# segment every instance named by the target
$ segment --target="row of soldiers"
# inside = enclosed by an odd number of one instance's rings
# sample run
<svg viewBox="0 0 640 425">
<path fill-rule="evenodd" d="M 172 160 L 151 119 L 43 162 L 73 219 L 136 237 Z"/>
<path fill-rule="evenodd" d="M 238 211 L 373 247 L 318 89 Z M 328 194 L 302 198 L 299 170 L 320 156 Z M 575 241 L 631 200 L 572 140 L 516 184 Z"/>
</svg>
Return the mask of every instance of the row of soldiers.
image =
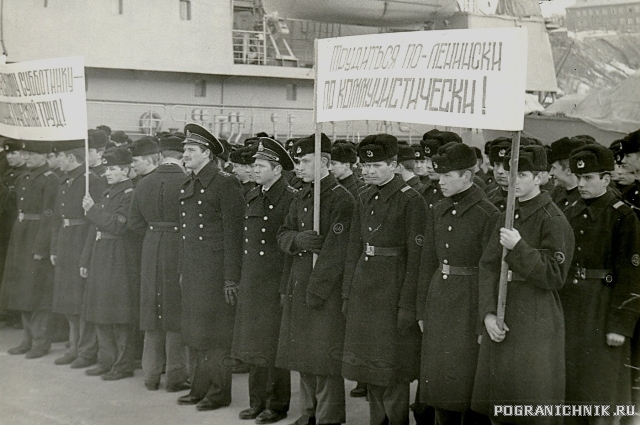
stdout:
<svg viewBox="0 0 640 425">
<path fill-rule="evenodd" d="M 22 312 L 24 339 L 11 353 L 36 358 L 48 352 L 47 320 L 49 310 L 66 315 L 70 328 L 70 349 L 57 363 L 79 368 L 97 365 L 85 373 L 112 380 L 133 376 L 135 330 L 145 331 L 142 361 L 145 387 L 157 391 L 164 368 L 168 392 L 191 388 L 177 403 L 211 411 L 231 403 L 231 368 L 240 361 L 249 364 L 249 408 L 239 412 L 240 418 L 270 424 L 286 417 L 290 402 L 290 370 L 299 371 L 303 412 L 296 425 L 345 423 L 344 377 L 366 386 L 372 424 L 407 424 L 409 415 L 409 383 L 420 379 L 413 412 L 418 423 L 486 423 L 488 415 L 494 422 L 529 423 L 531 418 L 495 416 L 495 405 L 626 404 L 631 398 L 632 342 L 637 343 L 640 226 L 632 208 L 620 196 L 632 204 L 639 194 L 637 179 L 620 195 L 610 184 L 617 162 L 640 174 L 640 131 L 631 134 L 613 151 L 583 138 L 560 139 L 547 149 L 533 142 L 522 143 L 516 183 L 517 204 L 514 229 L 503 228 L 511 141 L 497 138 L 486 149 L 494 174 L 481 172 L 482 153 L 464 144 L 454 132 L 428 132 L 418 146 L 405 145 L 389 134 L 368 135 L 358 146 L 321 137 L 320 170 L 320 232 L 313 231 L 315 163 L 314 136 L 282 144 L 261 136 L 229 155 L 223 143 L 199 125 L 189 124 L 182 135 L 170 134 L 104 150 L 107 140 L 100 131 L 90 133 L 88 159 L 81 141 L 55 142 L 53 146 L 63 174 L 58 178 L 45 161 L 51 145 L 32 141 L 5 141 L 6 158 L 24 157 L 27 170 L 14 169 L 18 216 L 13 227 L 0 296 L 4 307 Z M 497 288 L 504 248 L 509 272 L 507 314 L 503 328 L 496 323 Z M 85 194 L 85 159 L 97 173 L 89 173 L 89 194 Z M 537 417 L 534 423 L 559 423 L 560 417 Z M 543 190 L 551 174 L 557 185 Z M 233 175 L 225 171 L 226 161 L 233 163 Z"/>
</svg>

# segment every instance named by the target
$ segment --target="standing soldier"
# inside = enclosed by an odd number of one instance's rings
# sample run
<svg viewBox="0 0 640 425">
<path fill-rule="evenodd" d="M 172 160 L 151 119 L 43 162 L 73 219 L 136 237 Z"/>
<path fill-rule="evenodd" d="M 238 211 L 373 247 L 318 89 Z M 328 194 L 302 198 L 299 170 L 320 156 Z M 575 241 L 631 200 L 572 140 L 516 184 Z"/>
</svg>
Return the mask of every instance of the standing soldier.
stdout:
<svg viewBox="0 0 640 425">
<path fill-rule="evenodd" d="M 434 170 L 433 166 L 432 157 L 437 153 L 439 148 L 444 144 L 438 140 L 432 139 L 428 139 L 421 141 L 421 146 L 423 150 L 426 173 L 427 173 L 426 178 L 421 178 L 423 184 L 425 185 L 422 194 L 426 202 L 428 209 L 432 209 L 435 204 L 444 197 L 439 187 L 439 174 Z"/>
<path fill-rule="evenodd" d="M 136 313 L 139 283 L 136 281 L 130 266 L 130 245 L 127 238 L 127 217 L 133 195 L 133 184 L 128 177 L 130 171 L 132 159 L 130 151 L 125 147 L 114 147 L 105 151 L 102 160 L 106 168 L 106 178 L 109 186 L 103 193 L 99 203 L 95 203 L 90 195 L 85 196 L 82 204 L 87 218 L 93 225 L 88 235 L 80 265 L 80 274 L 87 279 L 82 318 L 95 324 L 98 343 L 98 364 L 95 368 L 86 370 L 85 374 L 92 376 L 102 375 L 103 380 L 117 380 L 133 376 L 133 360 L 132 343 Z"/>
<path fill-rule="evenodd" d="M 243 195 L 246 198 L 248 194 L 256 185 L 255 178 L 253 174 L 253 164 L 255 160 L 253 156 L 255 152 L 254 146 L 247 146 L 235 150 L 229 154 L 229 159 L 233 166 L 233 173 L 241 184 Z"/>
<path fill-rule="evenodd" d="M 577 186 L 582 199 L 566 212 L 574 231 L 576 246 L 573 258 L 573 267 L 560 294 L 564 312 L 566 331 L 566 368 L 567 378 L 566 403 L 581 405 L 625 405 L 630 403 L 630 369 L 626 367 L 630 354 L 630 339 L 640 312 L 640 301 L 635 294 L 640 293 L 640 223 L 631 209 L 607 190 L 615 163 L 613 153 L 602 145 L 591 144 L 573 151 L 570 158 L 570 170 L 578 178 Z M 566 423 L 586 424 L 593 422 L 585 418 L 567 418 Z M 595 424 L 614 423 L 615 417 L 606 418 L 600 417 Z"/>
<path fill-rule="evenodd" d="M 88 137 L 89 155 L 87 160 L 89 164 L 90 170 L 100 177 L 105 179 L 105 172 L 106 168 L 102 161 L 102 156 L 105 150 L 106 145 L 110 138 L 103 132 L 99 130 L 89 130 Z"/>
<path fill-rule="evenodd" d="M 349 141 L 336 141 L 332 147 L 331 152 L 331 172 L 341 185 L 345 187 L 358 202 L 359 197 L 358 193 L 365 185 L 353 172 L 352 166 L 357 162 L 357 155 L 355 147 Z"/>
<path fill-rule="evenodd" d="M 255 419 L 258 424 L 274 423 L 287 416 L 291 396 L 290 371 L 275 366 L 282 310 L 279 291 L 285 262 L 285 254 L 278 249 L 276 237 L 278 230 L 283 223 L 296 192 L 282 175 L 282 170 L 293 170 L 294 163 L 286 151 L 277 141 L 263 137 L 258 143 L 254 166 L 254 172 L 258 186 L 251 190 L 248 194 L 244 220 L 244 253 L 234 333 L 233 356 L 250 365 L 249 380 L 249 391 L 250 407 L 240 412 L 239 419 Z"/>
<path fill-rule="evenodd" d="M 505 168 L 504 161 L 508 159 L 507 153 L 511 146 L 511 141 L 506 138 L 499 138 L 492 141 L 490 150 L 489 159 L 493 169 L 493 174 L 496 186 L 491 190 L 487 192 L 487 196 L 492 203 L 503 213 L 506 209 L 506 203 L 508 191 L 508 173 Z"/>
<path fill-rule="evenodd" d="M 518 201 L 513 229 L 500 228 L 505 219 L 502 213 L 479 263 L 479 319 L 483 321 L 486 329 L 482 337 L 472 399 L 472 410 L 491 416 L 496 423 L 532 423 L 529 417 L 494 416 L 494 406 L 499 405 L 555 405 L 563 403 L 565 392 L 565 337 L 563 313 L 558 294 L 569 271 L 574 245 L 573 232 L 564 215 L 553 202 L 548 192 L 540 192 L 540 173 L 547 169 L 545 148 L 539 146 L 526 146 L 520 150 L 518 173 L 514 191 Z M 509 267 L 510 279 L 504 329 L 498 328 L 496 312 L 503 246 L 508 250 L 505 260 Z M 561 423 L 562 417 L 536 417 L 536 424 Z M 506 151 L 505 162 L 511 156 Z"/>
<path fill-rule="evenodd" d="M 293 146 L 294 155 L 299 161 L 297 165 L 299 175 L 305 183 L 313 183 L 315 175 L 315 157 L 320 154 L 320 191 L 320 232 L 313 231 L 314 200 L 313 184 L 308 184 L 298 193 L 278 234 L 278 246 L 289 256 L 290 264 L 285 276 L 286 282 L 282 291 L 284 303 L 276 366 L 300 372 L 301 401 L 303 414 L 294 424 L 300 425 L 323 424 L 338 424 L 346 422 L 344 380 L 341 375 L 341 361 L 344 338 L 344 319 L 341 314 L 341 287 L 350 222 L 355 202 L 350 194 L 329 172 L 331 143 L 327 136 L 321 134 L 321 153 L 314 153 L 315 136 L 299 139 Z M 313 253 L 319 255 L 314 267 Z"/>
<path fill-rule="evenodd" d="M 144 331 L 144 347 L 142 357 L 142 366 L 145 385 L 148 390 L 158 390 L 163 367 L 166 372 L 166 392 L 176 392 L 187 388 L 186 352 L 181 335 L 181 293 L 179 283 L 179 264 L 175 249 L 179 244 L 179 202 L 180 188 L 185 176 L 179 162 L 182 156 L 182 139 L 177 137 L 167 137 L 160 140 L 159 146 L 162 164 L 140 181 L 136 187 L 129 214 L 129 227 L 138 230 L 147 229 L 142 246 L 140 306 L 140 329 Z M 135 141 L 132 150 L 135 154 L 139 152 Z M 145 162 L 149 165 L 154 162 L 150 159 Z M 137 160 L 134 155 L 134 167 Z"/>
<path fill-rule="evenodd" d="M 565 214 L 580 198 L 580 194 L 578 188 L 578 179 L 569 167 L 569 158 L 572 151 L 585 145 L 584 141 L 577 139 L 564 137 L 554 142 L 550 145 L 550 153 L 548 158 L 548 162 L 551 166 L 549 174 L 553 177 L 555 187 L 551 194 L 553 200 Z"/>
<path fill-rule="evenodd" d="M 38 358 L 48 354 L 51 344 L 47 331 L 53 295 L 53 268 L 49 260 L 53 212 L 59 179 L 50 169 L 46 161 L 46 155 L 52 151 L 50 142 L 25 140 L 21 142 L 26 164 L 29 171 L 18 180 L 16 189 L 18 216 L 13 226 L 8 249 L 2 285 L 2 303 L 6 308 L 22 312 L 23 338 L 19 346 L 9 349 L 9 354 L 26 354 L 26 358 Z"/>
<path fill-rule="evenodd" d="M 197 124 L 188 124 L 185 128 L 184 153 L 183 158 L 186 168 L 192 172 L 183 183 L 180 190 L 181 252 L 180 266 L 182 295 L 182 339 L 189 348 L 194 367 L 190 394 L 178 398 L 178 404 L 195 405 L 201 411 L 217 409 L 230 404 L 232 376 L 230 356 L 235 316 L 235 304 L 242 263 L 242 224 L 244 201 L 239 183 L 234 176 L 218 168 L 214 156 L 222 153 L 223 147 L 216 137 Z"/>
<path fill-rule="evenodd" d="M 79 269 L 82 253 L 91 224 L 86 220 L 82 204 L 86 189 L 85 158 L 84 140 L 71 140 L 66 141 L 54 142 L 54 149 L 58 154 L 58 160 L 63 173 L 58 187 L 53 219 L 51 249 L 51 261 L 55 268 L 54 275 L 53 312 L 64 315 L 69 323 L 69 348 L 65 355 L 55 360 L 55 365 L 64 365 L 71 364 L 73 368 L 87 367 L 95 364 L 98 346 L 94 324 L 81 319 L 86 279 L 80 276 Z M 105 188 L 104 181 L 90 171 L 89 178 L 89 189 L 93 197 L 99 198 Z"/>
<path fill-rule="evenodd" d="M 157 169 L 159 160 L 158 152 L 159 154 L 158 142 L 155 137 L 147 136 L 133 142 L 129 147 L 133 157 L 132 167 L 136 175 L 132 180 L 135 188 L 142 178 L 152 173 Z"/>
<path fill-rule="evenodd" d="M 343 311 L 346 317 L 346 329 L 342 372 L 345 378 L 366 383 L 370 408 L 370 424 L 375 425 L 387 423 L 391 425 L 408 424 L 409 404 L 409 384 L 417 378 L 419 369 L 420 333 L 416 316 L 416 291 L 424 233 L 426 207 L 423 198 L 394 173 L 398 151 L 397 138 L 387 134 L 366 136 L 359 145 L 358 153 L 371 186 L 362 193 L 362 203 L 354 214 L 346 262 L 343 291 Z"/>
<path fill-rule="evenodd" d="M 415 150 L 411 147 L 407 145 L 399 145 L 398 147 L 397 166 L 394 172 L 399 175 L 406 184 L 419 193 L 423 192 L 424 186 L 417 175 L 414 174 L 414 169 L 416 158 L 419 158 L 421 154 L 419 150 Z"/>
<path fill-rule="evenodd" d="M 474 149 L 463 144 L 450 143 L 440 148 L 440 153 L 433 157 L 434 168 L 440 175 L 440 186 L 445 199 L 437 204 L 428 214 L 421 264 L 417 306 L 418 317 L 423 323 L 421 386 L 422 401 L 435 407 L 438 424 L 461 424 L 469 421 L 473 414 L 470 410 L 471 400 L 478 353 L 478 264 L 483 251 L 496 224 L 499 213 L 496 207 L 487 200 L 482 190 L 472 182 L 477 158 Z"/>
</svg>

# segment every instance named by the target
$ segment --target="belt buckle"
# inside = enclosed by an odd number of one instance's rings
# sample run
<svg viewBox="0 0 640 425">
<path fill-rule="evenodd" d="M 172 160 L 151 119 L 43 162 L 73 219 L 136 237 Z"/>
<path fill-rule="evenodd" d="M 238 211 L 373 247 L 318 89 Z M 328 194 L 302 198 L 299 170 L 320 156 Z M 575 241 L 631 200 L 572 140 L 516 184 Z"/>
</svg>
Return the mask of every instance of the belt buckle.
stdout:
<svg viewBox="0 0 640 425">
<path fill-rule="evenodd" d="M 442 274 L 446 275 L 450 275 L 450 265 L 448 264 L 442 264 Z"/>
<path fill-rule="evenodd" d="M 101 231 L 97 231 L 96 234 L 96 241 L 100 240 L 102 235 L 101 236 Z"/>
<path fill-rule="evenodd" d="M 70 225 L 70 220 L 68 219 L 63 219 L 63 227 L 69 227 Z"/>
<path fill-rule="evenodd" d="M 366 243 L 365 250 L 366 255 L 371 256 L 375 256 L 375 247 Z"/>
<path fill-rule="evenodd" d="M 576 277 L 582 279 L 586 279 L 586 268 L 576 268 Z"/>
<path fill-rule="evenodd" d="M 24 218 L 25 214 L 21 212 L 18 215 L 18 219 L 20 222 L 24 221 Z"/>
</svg>

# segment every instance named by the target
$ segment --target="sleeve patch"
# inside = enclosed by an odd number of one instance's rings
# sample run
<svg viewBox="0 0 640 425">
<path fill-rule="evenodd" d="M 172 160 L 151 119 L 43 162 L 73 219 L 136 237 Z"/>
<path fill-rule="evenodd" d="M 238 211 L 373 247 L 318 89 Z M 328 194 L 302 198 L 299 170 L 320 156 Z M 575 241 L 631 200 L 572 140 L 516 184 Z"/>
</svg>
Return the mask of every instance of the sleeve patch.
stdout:
<svg viewBox="0 0 640 425">
<path fill-rule="evenodd" d="M 47 209 L 44 211 L 44 215 L 47 217 L 52 217 L 53 213 L 51 209 Z"/>
<path fill-rule="evenodd" d="M 636 267 L 640 266 L 640 257 L 638 254 L 634 254 L 632 257 L 631 261 L 633 266 Z"/>
<path fill-rule="evenodd" d="M 117 219 L 120 223 L 126 223 L 126 217 L 121 215 L 119 215 L 118 214 Z"/>
<path fill-rule="evenodd" d="M 554 257 L 557 263 L 559 264 L 563 264 L 565 261 L 565 257 L 564 253 L 560 252 L 555 252 Z"/>
<path fill-rule="evenodd" d="M 344 226 L 340 223 L 335 223 L 333 227 L 333 232 L 336 234 L 341 234 L 344 230 Z"/>
<path fill-rule="evenodd" d="M 415 237 L 415 241 L 418 246 L 423 246 L 424 240 L 424 236 L 422 235 L 418 235 Z"/>
</svg>

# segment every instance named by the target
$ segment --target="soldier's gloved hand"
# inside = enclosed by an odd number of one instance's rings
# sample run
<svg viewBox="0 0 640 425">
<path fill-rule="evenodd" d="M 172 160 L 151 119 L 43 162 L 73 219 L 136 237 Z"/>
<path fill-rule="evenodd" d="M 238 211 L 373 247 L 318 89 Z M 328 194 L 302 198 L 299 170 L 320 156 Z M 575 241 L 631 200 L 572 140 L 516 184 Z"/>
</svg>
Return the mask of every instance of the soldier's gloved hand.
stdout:
<svg viewBox="0 0 640 425">
<path fill-rule="evenodd" d="M 348 299 L 343 299 L 342 308 L 342 312 L 345 318 L 347 317 L 348 311 Z"/>
<path fill-rule="evenodd" d="M 416 317 L 415 312 L 401 308 L 400 307 L 398 311 L 397 322 L 397 329 L 399 334 L 404 336 L 408 334 L 410 329 L 416 321 Z"/>
<path fill-rule="evenodd" d="M 297 248 L 301 250 L 304 250 L 316 253 L 319 253 L 322 247 L 324 240 L 324 236 L 318 235 L 316 231 L 312 230 L 309 230 L 298 233 L 295 238 L 294 242 Z"/>
<path fill-rule="evenodd" d="M 310 292 L 307 292 L 306 297 L 306 305 L 312 309 L 319 309 L 324 303 L 326 301 L 317 295 Z"/>
<path fill-rule="evenodd" d="M 233 306 L 236 304 L 238 289 L 238 284 L 234 281 L 225 281 L 224 291 L 225 295 L 226 303 Z"/>
</svg>

